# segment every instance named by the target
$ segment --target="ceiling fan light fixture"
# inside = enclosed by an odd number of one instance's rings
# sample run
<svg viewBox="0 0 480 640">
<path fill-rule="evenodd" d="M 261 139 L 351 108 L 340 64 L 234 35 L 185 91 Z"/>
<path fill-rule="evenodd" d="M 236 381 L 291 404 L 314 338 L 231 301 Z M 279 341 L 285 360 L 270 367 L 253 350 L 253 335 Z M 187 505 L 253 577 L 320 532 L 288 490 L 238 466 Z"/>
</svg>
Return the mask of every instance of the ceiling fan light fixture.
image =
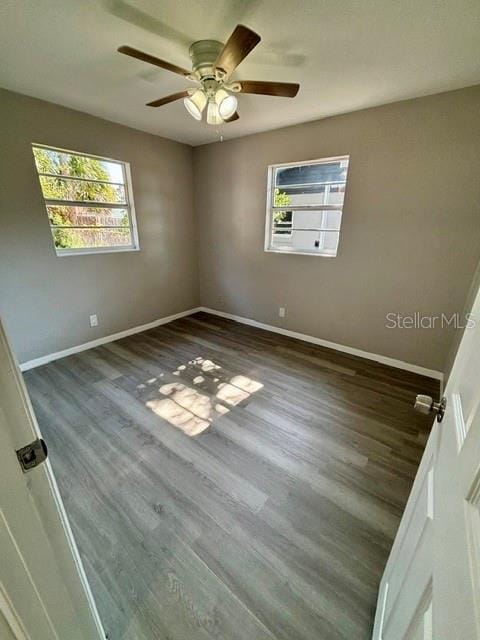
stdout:
<svg viewBox="0 0 480 640">
<path fill-rule="evenodd" d="M 207 123 L 211 125 L 219 125 L 224 122 L 223 118 L 220 116 L 218 104 L 214 99 L 208 101 L 207 116 Z"/>
<path fill-rule="evenodd" d="M 197 89 L 193 94 L 188 97 L 184 98 L 184 103 L 185 107 L 192 117 L 197 120 L 201 120 L 203 111 L 207 103 L 207 97 L 202 89 Z"/>
<path fill-rule="evenodd" d="M 237 98 L 229 93 L 223 89 L 219 89 L 215 95 L 215 100 L 218 107 L 218 111 L 220 116 L 223 120 L 227 120 L 236 112 L 238 104 Z"/>
<path fill-rule="evenodd" d="M 257 46 L 261 39 L 259 35 L 244 25 L 237 25 L 225 44 L 214 40 L 203 39 L 192 43 L 189 51 L 193 67 L 189 70 L 127 45 L 120 46 L 117 51 L 122 54 L 161 68 L 181 76 L 185 79 L 199 83 L 200 87 L 186 89 L 146 103 L 146 107 L 161 107 L 183 99 L 185 107 L 191 116 L 198 121 L 202 121 L 202 113 L 207 108 L 207 121 L 211 126 L 237 121 L 239 117 L 236 93 L 256 94 L 289 98 L 295 98 L 299 89 L 299 83 L 293 83 L 252 80 L 232 81 L 232 76 L 239 65 L 252 51 Z"/>
</svg>

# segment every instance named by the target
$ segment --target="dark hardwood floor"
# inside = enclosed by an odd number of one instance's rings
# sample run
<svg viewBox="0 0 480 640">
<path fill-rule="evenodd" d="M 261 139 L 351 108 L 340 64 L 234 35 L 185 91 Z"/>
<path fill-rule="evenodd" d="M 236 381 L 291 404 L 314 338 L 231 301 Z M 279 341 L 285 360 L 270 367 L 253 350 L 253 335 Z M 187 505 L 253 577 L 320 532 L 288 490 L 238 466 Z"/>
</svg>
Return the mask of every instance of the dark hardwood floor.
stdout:
<svg viewBox="0 0 480 640">
<path fill-rule="evenodd" d="M 438 382 L 430 379 L 201 313 L 43 366 L 24 374 L 96 600 L 110 640 L 361 640 L 370 638 L 379 581 L 427 438 L 431 420 L 412 411 L 416 392 L 439 396 Z"/>
</svg>

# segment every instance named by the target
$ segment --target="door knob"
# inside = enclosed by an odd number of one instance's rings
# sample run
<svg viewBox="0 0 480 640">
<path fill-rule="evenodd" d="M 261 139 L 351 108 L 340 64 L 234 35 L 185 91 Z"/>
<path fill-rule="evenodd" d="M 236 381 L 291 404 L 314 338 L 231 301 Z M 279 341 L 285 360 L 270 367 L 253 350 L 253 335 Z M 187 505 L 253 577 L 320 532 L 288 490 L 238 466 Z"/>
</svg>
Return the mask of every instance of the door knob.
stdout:
<svg viewBox="0 0 480 640">
<path fill-rule="evenodd" d="M 421 413 L 426 414 L 435 414 L 438 422 L 442 421 L 446 408 L 446 399 L 447 398 L 443 397 L 440 402 L 435 402 L 431 396 L 418 394 L 416 398 L 414 406 L 415 410 Z"/>
</svg>

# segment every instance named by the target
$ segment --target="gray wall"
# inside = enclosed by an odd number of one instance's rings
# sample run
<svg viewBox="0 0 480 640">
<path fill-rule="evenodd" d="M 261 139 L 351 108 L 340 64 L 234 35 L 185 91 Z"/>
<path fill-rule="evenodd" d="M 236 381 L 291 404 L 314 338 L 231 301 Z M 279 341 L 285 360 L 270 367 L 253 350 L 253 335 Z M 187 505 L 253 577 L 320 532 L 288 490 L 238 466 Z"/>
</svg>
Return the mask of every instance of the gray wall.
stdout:
<svg viewBox="0 0 480 640">
<path fill-rule="evenodd" d="M 450 314 L 462 311 L 480 253 L 480 86 L 388 105 L 194 149 L 195 203 L 199 228 L 201 301 L 204 305 L 437 370 L 443 370 L 454 335 L 453 329 L 386 329 L 386 313 Z M 265 218 L 267 168 L 270 164 L 334 156 L 350 154 L 350 165 L 338 257 L 332 258 L 274 254 L 263 251 Z M 287 318 L 278 318 L 278 306 L 287 307 Z"/>
<path fill-rule="evenodd" d="M 0 89 L 0 312 L 18 357 L 21 362 L 157 319 L 198 305 L 198 269 L 193 208 L 192 150 L 189 146 L 144 133 L 72 110 Z M 56 258 L 31 150 L 31 142 L 40 143 L 130 161 L 141 251 Z M 99 328 L 90 328 L 88 316 L 93 313 L 99 314 Z"/>
<path fill-rule="evenodd" d="M 463 311 L 480 253 L 480 182 L 477 175 L 480 164 L 480 86 L 376 108 L 194 149 L 186 146 L 45 102 L 0 90 L 0 312 L 21 362 L 160 318 L 201 304 L 438 370 L 448 369 L 457 340 L 452 329 L 394 330 L 385 328 L 386 313 L 450 314 Z M 56 258 L 31 152 L 32 141 L 130 161 L 141 251 Z M 263 252 L 267 165 L 345 154 L 351 158 L 339 252 L 336 258 L 279 255 Z M 97 312 L 101 326 L 91 329 L 88 315 Z M 287 306 L 287 318 L 278 319 L 278 306 Z M 200 297 L 197 252 L 200 248 Z"/>
</svg>

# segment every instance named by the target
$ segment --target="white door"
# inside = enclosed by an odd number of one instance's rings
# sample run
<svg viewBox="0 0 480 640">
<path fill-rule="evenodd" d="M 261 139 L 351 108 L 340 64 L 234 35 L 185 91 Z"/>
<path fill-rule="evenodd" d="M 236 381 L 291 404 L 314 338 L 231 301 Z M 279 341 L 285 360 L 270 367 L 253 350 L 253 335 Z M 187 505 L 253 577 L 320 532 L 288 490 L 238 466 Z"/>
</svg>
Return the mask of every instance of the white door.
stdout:
<svg viewBox="0 0 480 640">
<path fill-rule="evenodd" d="M 373 640 L 480 640 L 480 291 L 477 295 L 472 311 L 476 326 L 465 330 L 445 392 L 447 404 L 443 421 L 434 423 L 380 587 Z"/>
<path fill-rule="evenodd" d="M 41 437 L 23 380 L 0 323 L 0 637 L 17 640 L 99 640 L 105 637 L 85 576 L 48 460 L 27 472 L 23 472 L 15 451 Z"/>
</svg>

